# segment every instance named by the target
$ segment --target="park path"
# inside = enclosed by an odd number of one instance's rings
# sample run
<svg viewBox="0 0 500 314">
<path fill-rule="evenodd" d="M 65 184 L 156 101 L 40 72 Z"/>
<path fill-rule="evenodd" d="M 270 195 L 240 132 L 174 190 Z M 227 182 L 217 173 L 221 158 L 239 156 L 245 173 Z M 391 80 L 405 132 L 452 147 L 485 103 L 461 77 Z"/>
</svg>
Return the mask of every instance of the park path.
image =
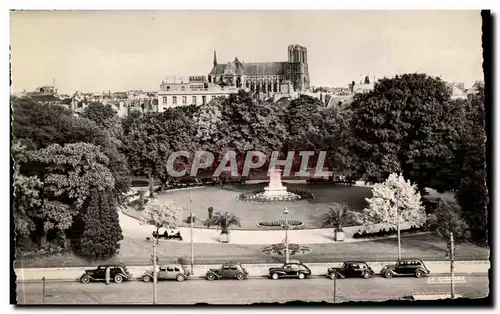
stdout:
<svg viewBox="0 0 500 314">
<path fill-rule="evenodd" d="M 284 229 L 278 230 L 240 230 L 234 229 L 230 231 L 230 244 L 252 245 L 273 244 L 283 242 L 285 235 Z M 334 228 L 324 228 L 322 229 L 314 229 L 292 230 L 288 230 L 288 237 L 289 243 L 304 244 L 335 243 L 334 238 Z M 124 237 L 144 239 L 152 236 L 152 232 L 156 230 L 154 226 L 150 225 L 143 225 L 136 219 L 119 212 L 120 223 Z M 215 227 L 210 229 L 202 228 L 193 228 L 193 243 L 219 243 L 220 237 L 219 233 Z M 353 239 L 352 236 L 357 230 L 364 230 L 362 226 L 344 227 L 345 238 L 344 242 L 355 242 L 372 240 L 374 239 Z M 185 242 L 191 242 L 191 228 L 181 227 L 179 229 Z M 389 229 L 389 226 L 384 224 L 377 224 L 372 227 L 373 231 L 379 230 L 383 228 Z M 409 228 L 411 225 L 402 225 L 402 228 Z"/>
</svg>

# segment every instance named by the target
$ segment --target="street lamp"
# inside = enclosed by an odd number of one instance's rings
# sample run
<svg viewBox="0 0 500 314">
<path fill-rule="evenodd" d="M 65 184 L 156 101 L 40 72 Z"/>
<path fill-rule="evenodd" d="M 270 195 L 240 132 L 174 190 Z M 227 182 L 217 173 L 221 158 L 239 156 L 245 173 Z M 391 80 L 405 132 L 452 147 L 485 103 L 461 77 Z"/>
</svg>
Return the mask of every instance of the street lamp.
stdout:
<svg viewBox="0 0 500 314">
<path fill-rule="evenodd" d="M 194 254 L 193 235 L 193 221 L 192 202 L 192 191 L 190 191 L 190 231 L 191 237 L 190 241 L 191 247 L 191 275 L 195 274 L 194 273 Z"/>
<path fill-rule="evenodd" d="M 289 261 L 289 252 L 288 235 L 288 224 L 287 215 L 289 212 L 286 206 L 283 212 L 283 213 L 285 220 L 285 263 L 288 263 Z"/>
<path fill-rule="evenodd" d="M 157 291 L 156 283 L 157 285 L 157 274 L 156 270 L 157 264 L 156 242 L 157 240 L 153 238 L 153 253 L 152 257 L 153 267 L 153 305 L 157 304 L 156 303 Z M 159 236 L 160 235 L 157 235 L 157 239 Z"/>
</svg>

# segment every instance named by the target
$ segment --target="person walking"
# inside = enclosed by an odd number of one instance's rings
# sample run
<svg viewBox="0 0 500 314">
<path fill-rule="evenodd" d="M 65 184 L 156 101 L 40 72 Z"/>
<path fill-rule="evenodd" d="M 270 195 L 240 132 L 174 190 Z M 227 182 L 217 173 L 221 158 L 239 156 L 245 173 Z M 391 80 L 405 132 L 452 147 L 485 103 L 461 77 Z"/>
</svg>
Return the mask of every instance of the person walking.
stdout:
<svg viewBox="0 0 500 314">
<path fill-rule="evenodd" d="M 110 267 L 106 267 L 105 274 L 106 285 L 109 285 L 110 283 Z"/>
</svg>

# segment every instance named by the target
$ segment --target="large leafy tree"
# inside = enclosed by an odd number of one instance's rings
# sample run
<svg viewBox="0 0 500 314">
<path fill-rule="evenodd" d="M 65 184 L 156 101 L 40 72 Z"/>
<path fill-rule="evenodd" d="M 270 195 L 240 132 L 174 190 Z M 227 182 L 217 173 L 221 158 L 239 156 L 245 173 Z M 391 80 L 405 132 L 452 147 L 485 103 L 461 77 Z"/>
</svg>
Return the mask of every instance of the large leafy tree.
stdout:
<svg viewBox="0 0 500 314">
<path fill-rule="evenodd" d="M 293 151 L 296 153 L 293 169 L 295 171 L 299 170 L 301 158 L 297 153 L 301 151 L 312 151 L 316 153 L 309 158 L 309 166 L 315 167 L 317 162 L 318 152 L 323 151 L 329 151 L 327 156 L 329 160 L 334 152 L 334 146 L 336 144 L 336 136 L 334 133 L 336 130 L 336 122 L 332 117 L 332 110 L 325 110 L 324 106 L 319 99 L 304 95 L 302 95 L 298 98 L 292 100 L 286 109 L 284 119 L 289 134 L 284 143 L 284 152 Z"/>
<path fill-rule="evenodd" d="M 150 194 L 152 194 L 152 185 L 154 177 L 160 179 L 164 182 L 170 178 L 166 167 L 168 158 L 172 152 L 183 151 L 194 152 L 195 143 L 193 142 L 195 135 L 195 127 L 193 121 L 193 115 L 196 109 L 195 106 L 182 107 L 170 108 L 161 113 L 149 113 L 140 118 L 136 119 L 130 126 L 127 134 L 125 138 L 125 149 L 128 163 L 133 173 L 137 175 L 144 175 L 150 178 Z M 189 161 L 182 158 L 177 158 L 176 165 L 181 168 L 186 168 Z"/>
<path fill-rule="evenodd" d="M 128 170 L 125 161 L 124 156 L 120 151 L 120 124 L 116 122 L 116 116 L 110 118 L 106 127 L 86 118 L 74 116 L 72 112 L 60 106 L 46 106 L 35 102 L 28 98 L 22 98 L 12 97 L 11 101 L 13 109 L 12 124 L 12 128 L 13 138 L 24 144 L 28 150 L 42 149 L 47 147 L 52 144 L 57 144 L 62 145 L 72 143 L 89 143 L 99 147 L 102 152 L 106 155 L 109 161 L 107 166 L 112 173 L 115 180 L 115 195 L 120 203 L 124 200 L 120 197 L 129 189 Z M 94 106 L 103 106 L 97 104 Z"/>
<path fill-rule="evenodd" d="M 422 193 L 426 187 L 432 187 L 433 180 L 438 170 L 453 162 L 458 136 L 453 118 L 459 108 L 450 102 L 450 92 L 445 83 L 438 78 L 430 77 L 424 74 L 404 74 L 404 75 L 381 79 L 376 83 L 373 91 L 367 94 L 357 95 L 351 106 L 352 114 L 351 123 L 352 137 L 350 143 L 351 150 L 356 159 L 354 170 L 358 176 L 363 176 L 367 181 L 376 182 L 381 182 L 392 172 L 402 172 L 405 177 L 416 183 Z"/>
<path fill-rule="evenodd" d="M 20 165 L 21 172 L 25 172 L 27 177 L 32 179 L 31 185 L 38 184 L 34 178 L 39 178 L 44 187 L 40 191 L 39 198 L 29 212 L 21 212 L 22 206 L 17 208 L 18 216 L 22 216 L 36 223 L 38 228 L 37 236 L 41 238 L 43 244 L 48 232 L 54 232 L 61 233 L 69 229 L 73 223 L 73 218 L 79 214 L 84 208 L 92 189 L 110 189 L 114 187 L 114 179 L 107 166 L 108 159 L 95 145 L 84 143 L 62 145 L 54 144 L 42 149 L 28 152 L 27 161 Z"/>
<path fill-rule="evenodd" d="M 100 133 L 97 126 L 77 119 L 73 115 L 71 111 L 61 106 L 46 106 L 35 102 L 29 98 L 25 98 L 11 97 L 11 104 L 13 109 L 12 116 L 12 130 L 13 138 L 19 140 L 25 144 L 27 149 L 34 149 L 43 148 L 55 143 L 60 144 L 80 142 L 86 142 L 90 139 L 97 141 L 102 140 L 104 134 Z"/>
<path fill-rule="evenodd" d="M 321 136 L 323 132 L 323 125 L 324 117 L 322 113 L 323 105 L 320 100 L 306 95 L 301 95 L 300 97 L 291 101 L 287 108 L 285 117 L 289 136 L 287 140 L 287 145 L 290 150 L 316 150 L 321 143 Z"/>
<path fill-rule="evenodd" d="M 104 105 L 100 103 L 90 103 L 83 111 L 81 115 L 83 117 L 93 121 L 99 126 L 105 128 L 110 128 L 110 123 L 115 116 L 117 116 L 113 108 L 109 105 Z"/>
<path fill-rule="evenodd" d="M 334 171 L 338 173 L 347 173 L 353 163 L 353 157 L 350 152 L 349 149 L 351 119 L 352 113 L 348 108 L 342 109 L 335 107 L 322 110 L 322 117 L 324 126 L 321 129 L 323 133 L 321 149 L 326 150 L 328 154 L 327 157 L 327 164 L 330 171 Z"/>
<path fill-rule="evenodd" d="M 461 168 L 459 172 L 459 184 L 456 195 L 456 199 L 461 208 L 463 216 L 470 228 L 471 235 L 471 239 L 477 243 L 487 244 L 488 240 L 488 214 L 487 209 L 489 201 L 486 183 L 487 169 L 485 150 L 486 140 L 484 106 L 484 86 L 477 84 L 475 90 L 469 100 L 468 105 L 465 109 L 465 119 L 463 119 L 464 125 L 461 136 L 461 149 L 458 154 L 462 157 Z"/>
<path fill-rule="evenodd" d="M 12 146 L 12 154 L 14 162 L 13 185 L 14 189 L 13 208 L 13 214 L 15 221 L 15 229 L 17 234 L 21 236 L 31 236 L 32 233 L 36 231 L 39 220 L 37 216 L 42 204 L 41 195 L 43 185 L 38 176 L 25 176 L 20 171 L 21 164 L 25 163 L 28 159 L 25 146 L 16 141 Z"/>
<path fill-rule="evenodd" d="M 221 110 L 222 120 L 220 128 L 221 137 L 227 139 L 223 142 L 227 143 L 225 149 L 235 151 L 237 155 L 239 173 L 244 165 L 244 160 L 247 151 L 259 151 L 269 156 L 274 151 L 281 151 L 285 140 L 287 136 L 287 131 L 280 112 L 281 108 L 278 105 L 260 101 L 254 98 L 252 98 L 250 94 L 240 90 L 237 94 L 232 94 L 226 99 L 222 100 Z M 216 151 L 216 161 L 220 161 L 221 158 L 227 151 Z"/>
</svg>

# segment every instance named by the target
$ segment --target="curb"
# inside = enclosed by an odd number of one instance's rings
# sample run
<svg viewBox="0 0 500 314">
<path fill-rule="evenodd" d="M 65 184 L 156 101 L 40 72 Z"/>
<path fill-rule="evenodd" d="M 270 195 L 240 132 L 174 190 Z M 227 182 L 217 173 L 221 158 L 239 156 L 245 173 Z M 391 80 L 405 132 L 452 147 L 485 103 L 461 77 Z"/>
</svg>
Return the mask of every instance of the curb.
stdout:
<svg viewBox="0 0 500 314">
<path fill-rule="evenodd" d="M 79 282 L 79 279 L 48 279 L 44 282 L 55 283 L 65 283 L 63 282 L 75 283 Z M 473 273 L 454 273 L 455 276 L 461 275 L 470 276 L 488 276 L 488 272 L 481 273 L 479 272 L 475 272 Z M 246 278 L 248 280 L 258 280 L 271 279 L 266 275 L 259 276 L 253 275 Z M 42 280 L 27 280 L 23 281 L 16 281 L 16 284 L 29 283 L 42 283 Z M 205 276 L 198 275 L 196 276 L 191 276 L 186 279 L 188 280 L 206 280 Z M 316 279 L 321 278 L 329 279 L 326 273 L 322 275 L 311 275 L 307 277 Z M 449 276 L 449 273 L 435 273 L 425 277 L 440 276 Z M 138 277 L 127 280 L 130 282 L 138 282 L 143 281 Z M 378 274 L 371 278 L 383 278 Z M 409 279 L 412 276 L 408 276 Z M 176 281 L 174 280 L 168 280 L 171 281 Z"/>
</svg>

